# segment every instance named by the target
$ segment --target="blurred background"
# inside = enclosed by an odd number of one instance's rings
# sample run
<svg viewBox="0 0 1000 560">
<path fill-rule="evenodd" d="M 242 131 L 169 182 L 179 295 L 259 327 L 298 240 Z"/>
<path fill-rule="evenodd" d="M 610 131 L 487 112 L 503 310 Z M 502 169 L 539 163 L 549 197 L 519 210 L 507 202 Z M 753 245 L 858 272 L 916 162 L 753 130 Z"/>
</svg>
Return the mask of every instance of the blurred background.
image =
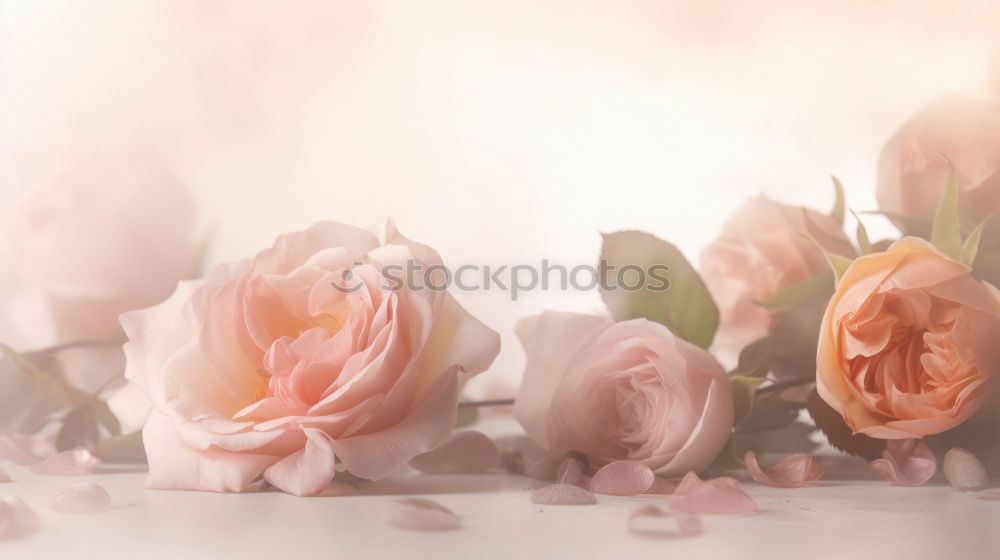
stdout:
<svg viewBox="0 0 1000 560">
<path fill-rule="evenodd" d="M 93 173 L 123 165 L 123 153 L 150 156 L 198 198 L 204 231 L 212 233 L 208 263 L 245 258 L 271 243 L 275 235 L 327 219 L 374 227 L 393 217 L 404 234 L 438 249 L 450 265 L 536 263 L 543 258 L 572 265 L 595 262 L 602 230 L 643 229 L 679 244 L 692 261 L 743 199 L 758 192 L 824 210 L 832 204 L 831 173 L 843 179 L 852 209 L 874 210 L 876 163 L 881 145 L 919 106 L 948 92 L 984 93 L 991 54 L 1000 44 L 1000 4 L 990 1 L 841 0 L 804 2 L 507 0 L 318 1 L 93 0 L 85 3 L 0 0 L 0 206 L 7 208 L 36 186 L 85 160 Z M 545 308 L 599 310 L 598 293 L 535 292 L 512 304 L 504 291 L 456 293 L 465 306 L 505 336 L 502 356 L 471 390 L 520 376 L 522 357 L 512 329 L 517 318 Z M 890 230 L 887 223 L 876 217 L 868 222 L 875 237 Z M 143 194 L 141 179 L 124 187 Z"/>
</svg>

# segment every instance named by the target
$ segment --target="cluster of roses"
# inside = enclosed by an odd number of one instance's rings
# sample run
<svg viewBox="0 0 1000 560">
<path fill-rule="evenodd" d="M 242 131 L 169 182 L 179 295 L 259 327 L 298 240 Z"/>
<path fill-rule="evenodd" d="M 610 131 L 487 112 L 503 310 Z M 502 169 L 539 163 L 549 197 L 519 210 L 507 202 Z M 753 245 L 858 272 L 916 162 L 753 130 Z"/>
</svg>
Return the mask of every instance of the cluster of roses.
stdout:
<svg viewBox="0 0 1000 560">
<path fill-rule="evenodd" d="M 531 439 L 554 461 L 569 456 L 589 470 L 622 461 L 642 464 L 664 479 L 703 471 L 740 444 L 733 435 L 785 426 L 806 406 L 834 445 L 874 459 L 886 449 L 885 440 L 902 440 L 911 453 L 914 439 L 950 434 L 974 422 L 991 427 L 996 410 L 991 391 L 1000 357 L 991 339 L 1000 330 L 1000 297 L 989 281 L 1000 278 L 1000 229 L 983 224 L 1000 203 L 1000 101 L 950 98 L 927 108 L 889 143 L 882 156 L 879 191 L 881 208 L 905 233 L 900 240 L 871 242 L 859 223 L 856 247 L 843 232 L 843 193 L 830 216 L 757 197 L 746 203 L 702 255 L 700 275 L 673 246 L 646 233 L 621 232 L 605 236 L 602 258 L 614 264 L 669 265 L 671 288 L 665 292 L 605 292 L 609 317 L 550 312 L 522 320 L 517 329 L 527 355 L 526 372 L 513 411 Z M 194 270 L 198 258 L 187 204 L 177 202 L 176 190 L 145 190 L 125 211 L 113 204 L 105 221 L 94 213 L 123 197 L 79 185 L 102 183 L 72 176 L 69 182 L 19 215 L 22 261 L 39 311 L 31 318 L 54 317 L 50 349 L 22 355 L 9 348 L 0 377 L 0 454 L 43 463 L 68 452 L 85 461 L 113 457 L 141 426 L 151 488 L 243 492 L 262 480 L 292 494 L 324 493 L 340 473 L 377 480 L 446 442 L 455 426 L 459 393 L 465 378 L 488 369 L 499 350 L 500 336 L 467 313 L 447 292 L 386 288 L 385 266 L 441 265 L 439 254 L 387 227 L 384 239 L 346 224 L 323 223 L 283 237 L 251 259 L 217 266 L 201 279 L 181 282 L 171 297 L 145 310 L 123 313 L 120 330 L 106 317 L 157 302 L 166 295 L 163 288 Z M 124 379 L 106 351 L 126 338 Z M 331 288 L 348 270 L 365 288 L 349 292 Z M 710 351 L 740 357 L 728 373 Z M 162 176 L 143 183 L 163 186 Z"/>
</svg>

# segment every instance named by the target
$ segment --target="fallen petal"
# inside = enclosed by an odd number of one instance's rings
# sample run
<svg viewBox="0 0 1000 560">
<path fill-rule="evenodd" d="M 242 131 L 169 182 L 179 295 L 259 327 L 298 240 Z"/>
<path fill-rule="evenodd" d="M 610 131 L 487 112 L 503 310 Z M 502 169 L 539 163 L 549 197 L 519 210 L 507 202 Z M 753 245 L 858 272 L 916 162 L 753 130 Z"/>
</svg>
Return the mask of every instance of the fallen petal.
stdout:
<svg viewBox="0 0 1000 560">
<path fill-rule="evenodd" d="M 990 481 L 986 468 L 980 460 L 968 450 L 961 448 L 953 448 L 946 452 L 943 462 L 943 471 L 950 484 L 957 489 L 965 491 L 972 490 L 980 490 L 987 487 Z"/>
<path fill-rule="evenodd" d="M 502 467 L 510 474 L 523 475 L 542 480 L 554 480 L 559 463 L 559 459 L 546 451 L 531 439 L 524 436 L 507 436 L 498 438 L 494 441 L 501 453 L 501 458 Z"/>
<path fill-rule="evenodd" d="M 480 474 L 494 469 L 499 466 L 501 458 L 500 451 L 491 439 L 478 431 L 466 431 L 453 434 L 445 443 L 431 451 L 413 458 L 408 464 L 416 470 L 429 474 Z"/>
<path fill-rule="evenodd" d="M 6 471 L 1 468 L 0 469 L 0 483 L 7 483 L 11 482 L 11 480 L 10 476 Z"/>
<path fill-rule="evenodd" d="M 16 539 L 39 530 L 40 521 L 36 513 L 20 499 L 14 496 L 6 496 L 0 500 L 0 540 Z"/>
<path fill-rule="evenodd" d="M 359 488 L 353 485 L 336 481 L 332 481 L 327 488 L 317 495 L 320 497 L 330 497 L 351 496 L 359 494 Z"/>
<path fill-rule="evenodd" d="M 604 466 L 591 478 L 590 490 L 597 493 L 606 494 L 628 496 L 644 493 L 653 485 L 655 476 L 651 469 L 643 463 L 635 461 L 615 461 Z"/>
<path fill-rule="evenodd" d="M 564 483 L 557 483 L 542 488 L 535 491 L 531 497 L 531 501 L 536 504 L 557 505 L 589 505 L 597 503 L 596 497 L 590 492 L 578 486 Z"/>
<path fill-rule="evenodd" d="M 107 491 L 102 487 L 92 483 L 80 482 L 53 491 L 50 495 L 49 504 L 51 509 L 65 513 L 81 514 L 88 513 L 99 513 L 110 509 L 110 497 Z"/>
<path fill-rule="evenodd" d="M 384 519 L 390 524 L 400 528 L 431 531 L 438 530 L 452 530 L 460 527 L 460 519 L 450 510 L 431 500 L 419 498 L 410 498 L 390 501 L 386 505 L 383 511 Z"/>
<path fill-rule="evenodd" d="M 633 509 L 628 515 L 628 525 L 629 531 L 637 534 L 659 536 L 693 536 L 700 535 L 703 531 L 702 519 L 696 514 L 687 512 L 665 509 L 653 504 L 646 504 Z"/>
<path fill-rule="evenodd" d="M 655 477 L 653 485 L 645 492 L 649 494 L 658 494 L 669 495 L 674 493 L 679 483 L 675 480 L 666 479 L 661 477 Z"/>
<path fill-rule="evenodd" d="M 0 435 L 0 458 L 21 465 L 35 465 L 50 457 L 56 453 L 56 449 L 53 443 L 45 438 L 24 434 L 9 434 Z"/>
<path fill-rule="evenodd" d="M 1000 488 L 994 488 L 979 492 L 977 495 L 977 499 L 988 500 L 995 500 L 1000 501 Z"/>
<path fill-rule="evenodd" d="M 825 473 L 824 469 L 808 454 L 797 454 L 784 458 L 775 465 L 766 469 L 759 466 L 755 452 L 747 451 L 744 462 L 748 472 L 754 480 L 764 485 L 787 488 L 807 486 L 809 482 L 820 479 Z"/>
<path fill-rule="evenodd" d="M 584 464 L 579 458 L 573 457 L 567 457 L 562 463 L 557 471 L 556 482 L 564 484 L 568 484 L 584 488 L 588 486 L 590 481 L 584 472 Z"/>
<path fill-rule="evenodd" d="M 755 503 L 740 487 L 737 481 L 730 477 L 721 477 L 703 481 L 693 472 L 689 472 L 681 481 L 674 493 L 671 503 L 671 510 L 693 513 L 712 514 L 741 514 L 756 511 L 757 507 Z"/>
<path fill-rule="evenodd" d="M 57 453 L 32 468 L 33 472 L 49 475 L 80 475 L 92 473 L 102 462 L 86 449 L 79 448 L 74 450 Z"/>
<path fill-rule="evenodd" d="M 933 453 L 924 443 L 914 439 L 906 440 L 889 440 L 882 458 L 871 462 L 872 470 L 886 480 L 900 486 L 919 486 L 927 482 L 936 471 L 937 461 Z"/>
</svg>

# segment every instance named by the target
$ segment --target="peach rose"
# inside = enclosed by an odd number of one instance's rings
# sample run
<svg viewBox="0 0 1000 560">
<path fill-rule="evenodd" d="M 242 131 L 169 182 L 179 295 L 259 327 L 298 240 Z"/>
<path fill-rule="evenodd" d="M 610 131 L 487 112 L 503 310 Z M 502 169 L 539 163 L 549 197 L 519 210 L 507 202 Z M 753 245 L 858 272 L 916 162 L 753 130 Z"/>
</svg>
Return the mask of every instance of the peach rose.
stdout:
<svg viewBox="0 0 1000 560">
<path fill-rule="evenodd" d="M 499 336 L 468 314 L 447 292 L 413 289 L 390 282 L 384 267 L 412 262 L 428 266 L 442 264 L 436 251 L 402 237 L 390 222 L 385 245 L 368 231 L 337 223 L 321 223 L 305 231 L 285 235 L 253 259 L 216 267 L 204 280 L 182 283 L 174 295 L 156 307 L 123 315 L 122 322 L 128 336 L 126 377 L 145 391 L 155 407 L 142 432 L 150 467 L 147 488 L 242 492 L 259 477 L 290 494 L 313 495 L 324 491 L 332 480 L 338 462 L 355 477 L 382 479 L 412 458 L 443 443 L 454 427 L 459 384 L 466 376 L 485 371 L 499 351 Z"/>
<path fill-rule="evenodd" d="M 853 431 L 882 439 L 918 438 L 952 429 L 976 412 L 987 398 L 989 380 L 1000 364 L 995 338 L 1000 326 L 1000 297 L 994 287 L 971 276 L 969 268 L 937 251 L 931 244 L 921 238 L 907 237 L 893 244 L 887 251 L 857 258 L 842 278 L 828 306 L 822 322 L 817 359 L 817 386 L 819 395 L 842 416 Z"/>
<path fill-rule="evenodd" d="M 932 220 L 949 177 L 949 159 L 954 165 L 959 191 L 960 204 L 967 227 L 971 228 L 986 216 L 1000 208 L 1000 99 L 953 95 L 936 100 L 919 110 L 885 145 L 880 156 L 877 198 L 880 209 L 886 212 Z"/>
<path fill-rule="evenodd" d="M 570 313 L 548 312 L 522 320 L 516 328 L 527 355 L 525 376 L 513 409 L 516 417 L 533 440 L 557 457 L 573 451 L 585 454 L 595 467 L 617 460 L 640 461 L 662 476 L 681 476 L 690 471 L 700 471 L 711 463 L 726 443 L 734 422 L 732 387 L 723 369 L 706 351 L 673 335 L 665 326 L 643 319 L 615 323 L 606 317 Z"/>
<path fill-rule="evenodd" d="M 803 209 L 774 202 L 762 194 L 746 201 L 724 225 L 721 235 L 703 250 L 700 257 L 701 274 L 719 309 L 720 323 L 713 347 L 725 357 L 736 356 L 745 345 L 767 335 L 771 326 L 773 313 L 756 303 L 768 300 L 776 293 L 797 283 L 830 271 L 825 260 L 801 234 L 810 233 L 829 251 L 847 256 L 854 254 L 854 249 L 837 221 L 826 215 L 806 209 L 814 227 L 808 229 Z"/>
</svg>

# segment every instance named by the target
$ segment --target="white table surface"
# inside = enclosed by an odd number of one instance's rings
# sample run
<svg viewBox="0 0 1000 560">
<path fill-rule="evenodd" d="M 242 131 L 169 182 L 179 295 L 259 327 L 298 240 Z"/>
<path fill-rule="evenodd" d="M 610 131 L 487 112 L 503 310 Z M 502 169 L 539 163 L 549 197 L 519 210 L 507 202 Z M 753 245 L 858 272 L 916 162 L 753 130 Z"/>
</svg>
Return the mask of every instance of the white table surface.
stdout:
<svg viewBox="0 0 1000 560">
<path fill-rule="evenodd" d="M 957 492 L 941 481 L 921 488 L 898 488 L 865 476 L 865 470 L 854 468 L 849 476 L 868 480 L 844 480 L 834 471 L 815 488 L 775 489 L 748 482 L 743 486 L 759 505 L 758 513 L 742 516 L 704 516 L 704 535 L 684 538 L 638 536 L 627 531 L 627 513 L 640 502 L 665 499 L 600 496 L 595 506 L 538 506 L 529 501 L 531 490 L 546 483 L 512 475 L 427 476 L 410 472 L 362 485 L 358 496 L 301 498 L 276 492 L 237 495 L 144 490 L 144 469 L 106 466 L 106 472 L 85 476 L 61 477 L 33 474 L 28 468 L 3 465 L 15 481 L 0 486 L 0 495 L 17 495 L 41 515 L 41 531 L 14 542 L 0 542 L 0 560 L 65 558 L 70 559 L 291 559 L 546 558 L 723 558 L 727 559 L 768 558 L 919 560 L 1000 558 L 1000 502 L 977 499 L 974 493 Z M 461 516 L 462 529 L 438 533 L 403 530 L 387 525 L 382 519 L 383 505 L 398 496 L 430 497 Z M 48 509 L 49 492 L 76 481 L 89 481 L 102 485 L 112 496 L 111 512 L 73 516 Z"/>
</svg>

